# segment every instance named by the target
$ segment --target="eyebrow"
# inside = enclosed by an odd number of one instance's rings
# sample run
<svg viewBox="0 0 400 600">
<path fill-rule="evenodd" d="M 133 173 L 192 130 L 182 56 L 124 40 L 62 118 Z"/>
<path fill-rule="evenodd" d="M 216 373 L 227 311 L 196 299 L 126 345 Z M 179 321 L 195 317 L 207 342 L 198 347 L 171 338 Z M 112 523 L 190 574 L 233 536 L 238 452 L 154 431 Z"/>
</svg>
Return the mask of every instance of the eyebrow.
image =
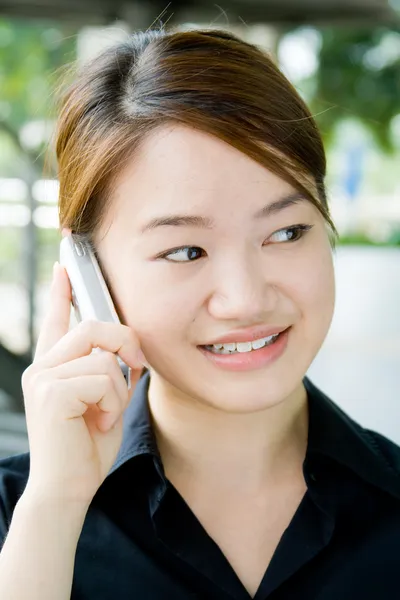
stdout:
<svg viewBox="0 0 400 600">
<path fill-rule="evenodd" d="M 167 215 L 153 218 L 140 228 L 141 234 L 159 227 L 168 226 L 182 227 L 187 226 L 195 227 L 205 229 L 214 229 L 215 223 L 211 218 L 198 215 L 180 214 L 174 215 Z M 294 192 L 286 196 L 268 204 L 256 212 L 253 216 L 255 220 L 263 218 L 268 218 L 291 206 L 310 201 L 305 195 L 300 192 Z"/>
</svg>

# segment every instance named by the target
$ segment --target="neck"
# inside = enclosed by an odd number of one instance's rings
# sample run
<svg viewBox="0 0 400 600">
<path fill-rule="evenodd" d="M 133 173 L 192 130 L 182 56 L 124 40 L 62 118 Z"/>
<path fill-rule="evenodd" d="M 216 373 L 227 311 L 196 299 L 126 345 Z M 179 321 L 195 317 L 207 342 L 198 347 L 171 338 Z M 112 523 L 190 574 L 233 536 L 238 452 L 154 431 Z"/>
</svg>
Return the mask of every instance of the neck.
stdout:
<svg viewBox="0 0 400 600">
<path fill-rule="evenodd" d="M 257 494 L 270 487 L 282 485 L 300 475 L 307 445 L 308 425 L 308 408 L 306 391 L 302 383 L 290 396 L 277 404 L 264 410 L 246 414 L 228 413 L 192 399 L 174 394 L 157 374 L 152 373 L 149 389 L 149 404 L 158 445 L 167 477 L 175 486 L 212 486 L 224 492 L 240 490 L 244 493 Z"/>
</svg>

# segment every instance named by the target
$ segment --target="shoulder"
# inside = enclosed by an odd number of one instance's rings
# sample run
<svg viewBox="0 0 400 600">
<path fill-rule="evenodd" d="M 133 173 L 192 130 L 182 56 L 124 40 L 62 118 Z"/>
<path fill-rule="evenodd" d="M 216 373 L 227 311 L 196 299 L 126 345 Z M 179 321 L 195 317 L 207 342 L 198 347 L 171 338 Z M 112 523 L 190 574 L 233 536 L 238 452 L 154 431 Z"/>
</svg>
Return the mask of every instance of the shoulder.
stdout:
<svg viewBox="0 0 400 600">
<path fill-rule="evenodd" d="M 0 460 L 0 548 L 1 542 L 4 537 L 16 505 L 25 488 L 29 473 L 30 461 L 30 457 L 29 453 L 25 453 L 5 458 Z"/>
<path fill-rule="evenodd" d="M 381 459 L 385 462 L 386 466 L 390 469 L 400 478 L 400 446 L 385 436 L 373 430 L 362 428 L 363 434 L 373 451 L 380 456 Z"/>
<path fill-rule="evenodd" d="M 308 394 L 309 406 L 309 431 L 308 452 L 310 456 L 315 455 L 324 456 L 349 469 L 359 478 L 379 489 L 389 493 L 393 497 L 400 501 L 400 446 L 382 434 L 363 426 L 350 416 L 307 378 L 304 383 Z"/>
</svg>

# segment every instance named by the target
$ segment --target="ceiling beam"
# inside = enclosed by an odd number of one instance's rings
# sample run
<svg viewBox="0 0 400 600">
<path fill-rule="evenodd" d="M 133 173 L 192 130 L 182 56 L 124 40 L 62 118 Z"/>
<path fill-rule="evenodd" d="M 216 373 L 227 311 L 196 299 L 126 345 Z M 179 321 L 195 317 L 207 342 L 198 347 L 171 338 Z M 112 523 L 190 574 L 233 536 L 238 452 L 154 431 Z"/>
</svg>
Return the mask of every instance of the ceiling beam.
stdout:
<svg viewBox="0 0 400 600">
<path fill-rule="evenodd" d="M 236 25 L 244 22 L 249 25 L 257 23 L 292 25 L 311 24 L 399 23 L 399 17 L 386 1 L 366 0 L 361 3 L 354 0 L 349 0 L 344 4 L 331 0 L 304 0 L 298 3 L 291 0 L 263 0 L 226 0 L 221 7 L 212 1 L 186 0 L 174 0 L 170 2 L 157 0 L 136 0 L 132 1 L 96 0 L 0 0 L 0 15 L 33 19 L 50 19 L 86 25 L 99 25 L 108 24 L 118 19 L 124 19 L 125 15 L 144 10 L 149 15 L 147 27 L 163 13 L 162 22 L 175 25 L 186 22 L 200 22 L 210 24 Z M 143 22 L 138 26 L 129 19 L 129 24 L 135 28 L 142 28 Z"/>
</svg>

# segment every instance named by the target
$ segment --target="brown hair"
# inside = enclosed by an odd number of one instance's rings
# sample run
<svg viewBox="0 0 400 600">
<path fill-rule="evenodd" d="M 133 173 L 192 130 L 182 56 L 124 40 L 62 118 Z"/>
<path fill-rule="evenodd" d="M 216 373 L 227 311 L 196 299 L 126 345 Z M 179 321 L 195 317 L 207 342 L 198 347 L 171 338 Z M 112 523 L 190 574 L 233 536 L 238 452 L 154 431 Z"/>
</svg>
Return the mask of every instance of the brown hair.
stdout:
<svg viewBox="0 0 400 600">
<path fill-rule="evenodd" d="M 241 151 L 304 193 L 318 209 L 329 226 L 331 245 L 335 245 L 337 232 L 329 214 L 325 188 L 326 160 L 322 140 L 314 119 L 300 96 L 267 54 L 259 48 L 224 30 L 208 29 L 186 31 L 159 29 L 133 33 L 126 41 L 107 49 L 80 69 L 63 95 L 59 112 L 55 142 L 60 184 L 59 205 L 60 227 L 67 227 L 92 239 L 105 213 L 114 181 L 150 131 L 166 123 L 180 123 L 213 135 Z"/>
</svg>

